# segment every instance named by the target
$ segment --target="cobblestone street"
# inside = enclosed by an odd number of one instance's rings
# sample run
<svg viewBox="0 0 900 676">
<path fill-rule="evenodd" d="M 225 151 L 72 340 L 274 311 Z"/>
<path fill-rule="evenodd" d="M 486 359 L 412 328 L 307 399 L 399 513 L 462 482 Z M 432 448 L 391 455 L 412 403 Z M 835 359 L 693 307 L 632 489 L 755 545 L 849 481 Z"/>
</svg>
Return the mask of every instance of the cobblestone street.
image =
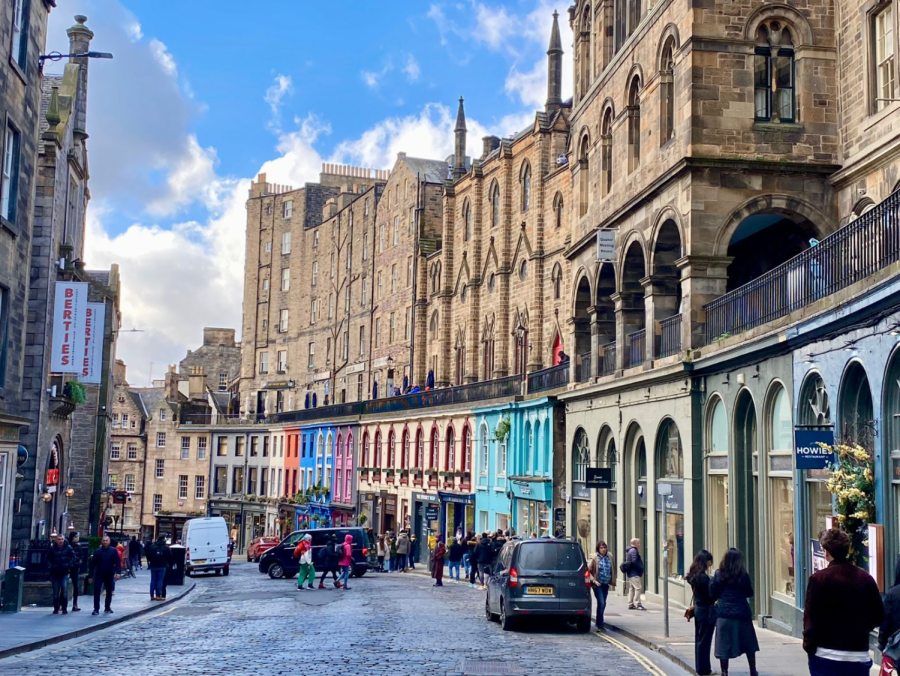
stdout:
<svg viewBox="0 0 900 676">
<path fill-rule="evenodd" d="M 272 580 L 258 573 L 255 565 L 235 564 L 229 577 L 197 578 L 197 589 L 185 601 L 148 616 L 56 646 L 0 661 L 1 674 L 40 674 L 51 664 L 56 675 L 90 673 L 94 676 L 118 675 L 137 664 L 144 673 L 150 664 L 155 671 L 183 674 L 279 674 L 322 673 L 330 676 L 390 674 L 394 676 L 499 673 L 481 670 L 489 660 L 504 660 L 507 674 L 554 676 L 558 674 L 682 674 L 686 673 L 660 657 L 635 647 L 642 660 L 650 660 L 660 668 L 646 667 L 637 658 L 594 634 L 579 634 L 569 625 L 527 628 L 520 632 L 506 632 L 483 618 L 482 593 L 449 583 L 443 589 L 432 588 L 430 579 L 421 575 L 373 574 L 354 580 L 350 591 L 296 592 L 295 580 Z"/>
</svg>

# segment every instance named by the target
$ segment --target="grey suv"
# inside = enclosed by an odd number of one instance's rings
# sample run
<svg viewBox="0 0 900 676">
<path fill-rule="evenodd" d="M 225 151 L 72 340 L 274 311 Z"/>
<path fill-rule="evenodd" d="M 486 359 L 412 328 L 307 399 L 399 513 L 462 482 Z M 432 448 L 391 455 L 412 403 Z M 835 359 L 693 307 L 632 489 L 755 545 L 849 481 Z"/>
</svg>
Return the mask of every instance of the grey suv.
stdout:
<svg viewBox="0 0 900 676">
<path fill-rule="evenodd" d="M 511 630 L 519 617 L 540 616 L 564 619 L 575 622 L 580 632 L 590 631 L 592 601 L 589 575 L 584 554 L 580 544 L 571 540 L 542 538 L 510 541 L 501 550 L 494 564 L 487 586 L 485 613 L 488 620 L 499 620 L 504 630 Z"/>
</svg>

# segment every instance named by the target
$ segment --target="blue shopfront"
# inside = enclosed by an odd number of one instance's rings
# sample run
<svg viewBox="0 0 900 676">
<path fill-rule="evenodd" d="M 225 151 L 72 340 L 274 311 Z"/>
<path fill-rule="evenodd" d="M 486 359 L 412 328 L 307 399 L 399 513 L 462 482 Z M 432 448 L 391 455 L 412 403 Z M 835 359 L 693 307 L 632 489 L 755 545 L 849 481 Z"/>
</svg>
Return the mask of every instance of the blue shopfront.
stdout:
<svg viewBox="0 0 900 676">
<path fill-rule="evenodd" d="M 519 536 L 524 537 L 553 535 L 551 519 L 552 482 L 549 477 L 539 479 L 520 477 L 511 477 L 509 481 L 512 496 L 513 526 Z"/>
<path fill-rule="evenodd" d="M 441 503 L 441 532 L 445 537 L 445 542 L 449 540 L 461 531 L 463 534 L 474 529 L 475 521 L 475 494 L 462 494 L 443 492 L 438 493 Z"/>
<path fill-rule="evenodd" d="M 338 429 L 333 425 L 315 425 L 300 428 L 300 449 L 299 458 L 285 458 L 286 469 L 290 462 L 296 462 L 299 469 L 299 477 L 296 488 L 298 494 L 302 494 L 306 502 L 295 507 L 295 522 L 298 528 L 314 528 L 331 526 L 333 517 L 331 508 L 335 450 Z"/>
</svg>

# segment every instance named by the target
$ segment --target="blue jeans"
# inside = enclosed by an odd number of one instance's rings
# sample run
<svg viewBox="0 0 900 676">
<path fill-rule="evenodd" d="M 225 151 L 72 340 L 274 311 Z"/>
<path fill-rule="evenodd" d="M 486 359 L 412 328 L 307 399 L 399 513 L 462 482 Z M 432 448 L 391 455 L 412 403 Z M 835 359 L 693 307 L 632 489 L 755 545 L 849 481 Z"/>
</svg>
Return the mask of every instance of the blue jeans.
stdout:
<svg viewBox="0 0 900 676">
<path fill-rule="evenodd" d="M 601 629 L 604 625 L 604 618 L 605 608 L 607 604 L 607 599 L 609 591 L 609 584 L 601 584 L 601 586 L 592 588 L 597 603 L 596 620 L 596 626 Z"/>
<path fill-rule="evenodd" d="M 464 573 L 467 578 L 470 573 L 470 553 L 464 553 L 463 556 L 462 561 L 464 568 Z"/>
<path fill-rule="evenodd" d="M 341 566 L 341 573 L 338 581 L 342 583 L 344 589 L 350 589 L 349 585 L 349 581 L 351 569 L 351 566 Z"/>
<path fill-rule="evenodd" d="M 872 664 L 871 659 L 865 663 L 859 662 L 842 662 L 814 656 L 809 658 L 808 663 L 810 676 L 868 676 L 870 672 L 870 668 Z"/>
<path fill-rule="evenodd" d="M 52 587 L 53 606 L 55 610 L 66 610 L 68 603 L 68 591 L 69 575 L 65 574 L 60 576 L 54 575 L 50 576 Z"/>
<path fill-rule="evenodd" d="M 415 569 L 414 562 L 414 556 L 412 552 L 411 551 L 408 555 L 408 565 L 410 569 Z"/>
<path fill-rule="evenodd" d="M 461 562 L 459 561 L 454 562 L 450 560 L 449 565 L 449 579 L 454 579 L 454 570 L 455 572 L 455 578 L 458 582 L 460 579 L 460 570 Z"/>
<path fill-rule="evenodd" d="M 161 598 L 163 595 L 163 584 L 166 572 L 166 568 L 150 568 L 151 578 L 150 588 L 151 598 Z"/>
</svg>

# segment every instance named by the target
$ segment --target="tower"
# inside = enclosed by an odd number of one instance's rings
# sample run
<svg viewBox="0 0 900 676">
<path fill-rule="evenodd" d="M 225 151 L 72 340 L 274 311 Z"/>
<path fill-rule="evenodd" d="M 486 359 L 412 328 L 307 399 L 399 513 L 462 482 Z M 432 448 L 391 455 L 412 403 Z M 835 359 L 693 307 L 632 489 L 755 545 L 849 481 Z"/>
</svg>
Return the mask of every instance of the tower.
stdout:
<svg viewBox="0 0 900 676">
<path fill-rule="evenodd" d="M 466 174 L 466 128 L 464 106 L 464 100 L 462 95 L 459 100 L 459 104 L 455 130 L 455 139 L 453 169 L 453 177 L 455 180 Z"/>
<path fill-rule="evenodd" d="M 547 113 L 553 113 L 560 109 L 562 102 L 561 96 L 562 76 L 562 58 L 563 52 L 558 21 L 558 13 L 554 10 L 553 17 L 553 22 L 549 47 L 547 53 L 548 57 L 548 95 L 545 108 Z"/>
</svg>

